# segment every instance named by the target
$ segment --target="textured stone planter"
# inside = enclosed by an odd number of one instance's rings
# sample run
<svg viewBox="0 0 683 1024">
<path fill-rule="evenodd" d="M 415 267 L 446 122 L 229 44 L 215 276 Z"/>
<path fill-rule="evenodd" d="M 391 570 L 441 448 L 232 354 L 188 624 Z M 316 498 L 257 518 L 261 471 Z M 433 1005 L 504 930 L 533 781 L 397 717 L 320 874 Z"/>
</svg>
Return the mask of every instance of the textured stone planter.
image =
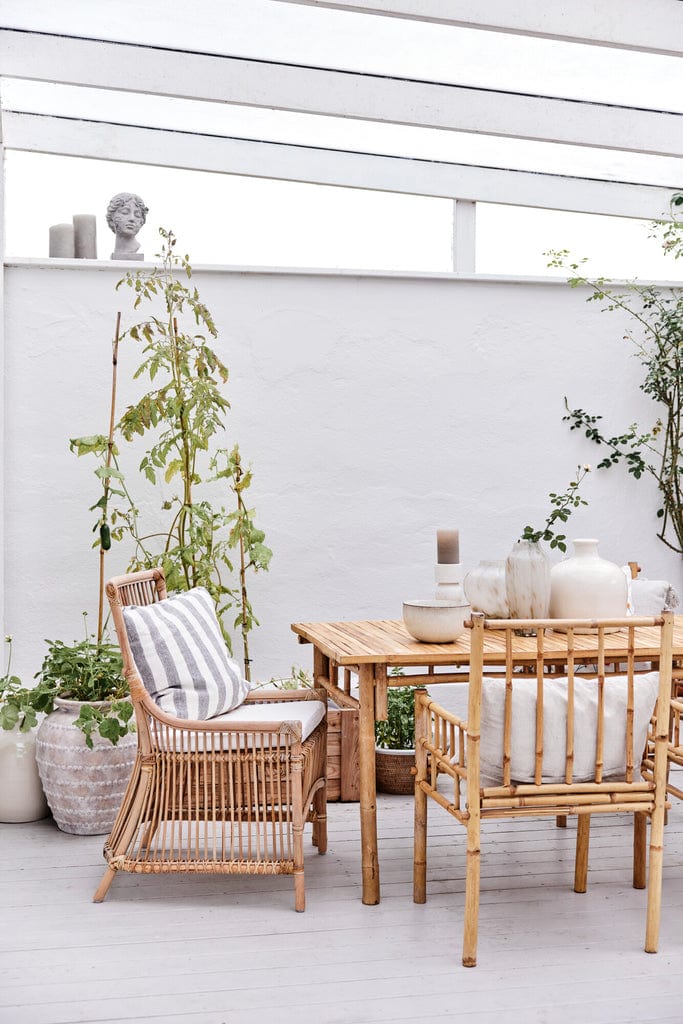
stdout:
<svg viewBox="0 0 683 1024">
<path fill-rule="evenodd" d="M 86 745 L 84 735 L 73 723 L 80 713 L 82 702 L 57 699 L 54 712 L 47 716 L 39 728 L 36 741 L 36 755 L 40 777 L 50 809 L 59 828 L 68 833 L 87 835 L 108 834 L 111 830 L 131 774 L 136 752 L 136 735 L 126 735 L 115 746 L 97 734 L 93 734 L 94 747 L 91 751 Z M 107 705 L 93 702 L 94 706 L 103 707 Z"/>
<path fill-rule="evenodd" d="M 48 808 L 43 791 L 36 762 L 36 729 L 22 733 L 16 725 L 11 731 L 0 730 L 0 822 L 17 823 L 39 820 L 48 815 Z"/>
</svg>

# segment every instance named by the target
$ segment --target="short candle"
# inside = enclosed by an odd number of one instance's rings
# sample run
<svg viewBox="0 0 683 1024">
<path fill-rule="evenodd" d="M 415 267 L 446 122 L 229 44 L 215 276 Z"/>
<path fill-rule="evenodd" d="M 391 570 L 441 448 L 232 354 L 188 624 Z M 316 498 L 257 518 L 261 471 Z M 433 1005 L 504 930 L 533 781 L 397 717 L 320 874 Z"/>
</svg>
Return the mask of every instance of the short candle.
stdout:
<svg viewBox="0 0 683 1024">
<path fill-rule="evenodd" d="M 459 563 L 459 531 L 456 529 L 442 529 L 437 531 L 437 560 L 438 564 L 448 564 Z"/>
</svg>

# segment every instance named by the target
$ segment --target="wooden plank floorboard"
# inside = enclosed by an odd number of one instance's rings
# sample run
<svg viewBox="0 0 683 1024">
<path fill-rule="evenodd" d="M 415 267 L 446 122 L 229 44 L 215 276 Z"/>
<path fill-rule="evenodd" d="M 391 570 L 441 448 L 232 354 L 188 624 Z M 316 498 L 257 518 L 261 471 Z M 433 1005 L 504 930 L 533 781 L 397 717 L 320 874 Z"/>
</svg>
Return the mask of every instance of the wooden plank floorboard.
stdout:
<svg viewBox="0 0 683 1024">
<path fill-rule="evenodd" d="M 357 805 L 330 804 L 329 853 L 320 858 L 306 839 L 307 911 L 294 914 L 292 878 L 119 876 L 104 905 L 89 902 L 103 870 L 102 837 L 66 837 L 49 821 L 0 828 L 3 870 L 0 882 L 4 927 L 0 933 L 0 1024 L 271 1024 L 424 1024 L 448 1020 L 461 1024 L 617 1024 L 680 1021 L 677 979 L 683 940 L 679 924 L 683 907 L 683 804 L 674 804 L 667 827 L 661 952 L 655 957 L 643 953 L 646 893 L 631 889 L 631 829 L 629 817 L 593 818 L 588 894 L 572 893 L 575 821 L 564 831 L 545 819 L 485 824 L 483 839 L 479 967 L 469 971 L 460 966 L 464 879 L 464 831 L 437 808 L 430 808 L 427 905 L 412 904 L 412 799 L 379 796 L 378 809 L 383 900 L 377 908 L 360 903 L 360 843 Z"/>
</svg>

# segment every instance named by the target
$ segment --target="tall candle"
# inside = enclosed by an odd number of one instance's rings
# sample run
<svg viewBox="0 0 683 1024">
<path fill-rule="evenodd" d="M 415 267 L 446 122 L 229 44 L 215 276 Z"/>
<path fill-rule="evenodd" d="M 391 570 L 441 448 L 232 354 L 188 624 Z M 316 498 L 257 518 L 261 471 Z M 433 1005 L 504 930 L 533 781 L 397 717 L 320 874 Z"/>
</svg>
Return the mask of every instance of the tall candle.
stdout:
<svg viewBox="0 0 683 1024">
<path fill-rule="evenodd" d="M 72 224 L 56 224 L 49 228 L 49 256 L 60 258 L 74 258 L 74 229 Z"/>
<path fill-rule="evenodd" d="M 437 562 L 440 564 L 448 564 L 459 563 L 459 531 L 456 529 L 442 529 L 437 531 Z"/>
<path fill-rule="evenodd" d="M 85 214 L 73 214 L 74 242 L 75 258 L 97 259 L 96 238 L 96 219 L 95 215 Z"/>
</svg>

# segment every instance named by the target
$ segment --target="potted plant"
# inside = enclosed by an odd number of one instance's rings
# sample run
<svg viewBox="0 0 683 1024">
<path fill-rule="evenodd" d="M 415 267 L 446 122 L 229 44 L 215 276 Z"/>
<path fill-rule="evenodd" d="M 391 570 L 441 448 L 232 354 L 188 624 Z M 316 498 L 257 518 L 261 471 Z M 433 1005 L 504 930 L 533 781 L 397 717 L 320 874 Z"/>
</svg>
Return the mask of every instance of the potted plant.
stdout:
<svg viewBox="0 0 683 1024">
<path fill-rule="evenodd" d="M 375 754 L 377 791 L 388 793 L 410 795 L 414 792 L 415 743 L 414 702 L 414 687 L 405 686 L 388 689 L 388 716 L 386 721 L 375 722 L 375 735 L 376 743 Z"/>
<path fill-rule="evenodd" d="M 48 709 L 51 703 L 51 694 L 44 689 L 34 690 L 23 686 L 19 677 L 11 674 L 12 638 L 8 636 L 4 639 L 8 647 L 7 664 L 4 675 L 0 677 L 0 774 L 3 783 L 0 789 L 0 822 L 15 823 L 38 820 L 46 816 L 48 809 L 39 776 L 35 755 L 38 714 Z"/>
</svg>

